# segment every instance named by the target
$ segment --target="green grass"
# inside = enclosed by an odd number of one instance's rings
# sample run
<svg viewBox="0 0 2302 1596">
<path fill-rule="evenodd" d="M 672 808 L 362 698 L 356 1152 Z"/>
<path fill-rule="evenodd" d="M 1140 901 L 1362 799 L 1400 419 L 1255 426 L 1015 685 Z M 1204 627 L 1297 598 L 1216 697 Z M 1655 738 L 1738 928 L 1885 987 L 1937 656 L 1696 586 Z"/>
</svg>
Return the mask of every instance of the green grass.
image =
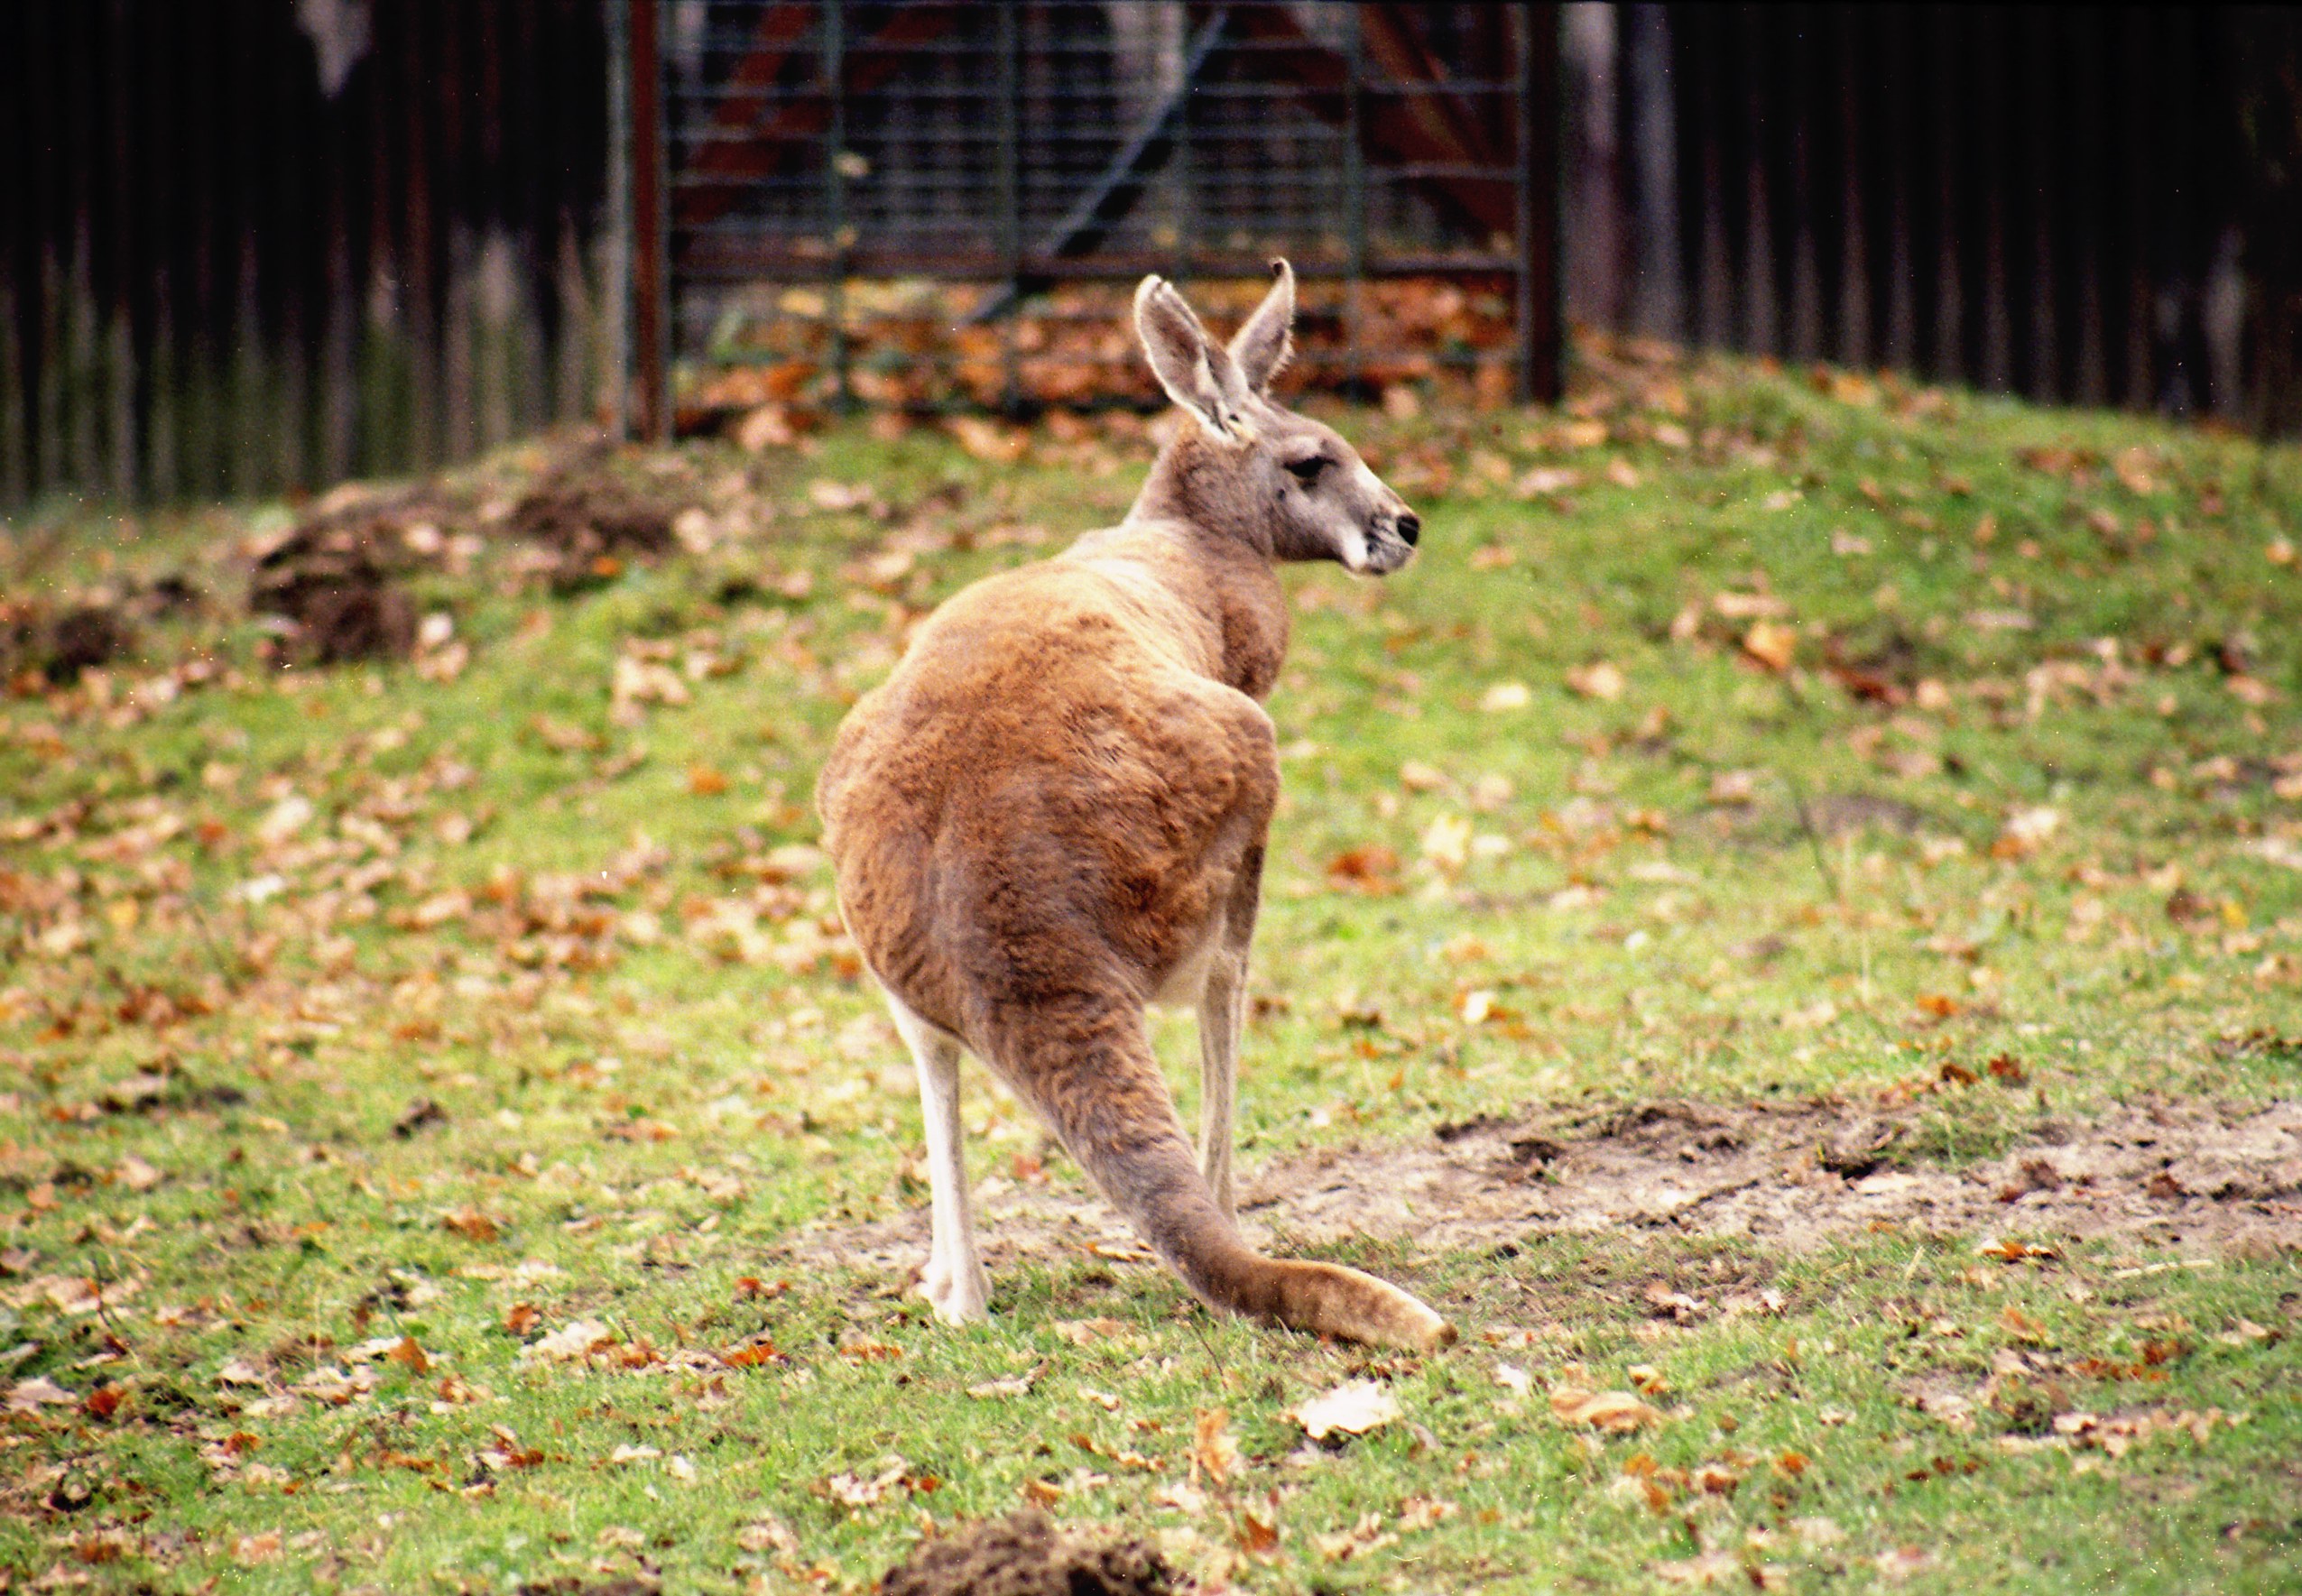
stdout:
<svg viewBox="0 0 2302 1596">
<path fill-rule="evenodd" d="M 277 507 L 115 523 L 60 506 L 16 526 L 0 553 L 10 597 L 45 604 L 184 569 L 217 609 L 145 628 L 141 655 L 69 691 L 23 681 L 0 710 L 0 1349 L 8 1360 L 0 1570 L 122 1589 L 497 1591 L 652 1571 L 669 1590 L 863 1589 L 935 1523 L 1049 1501 L 1062 1520 L 1126 1525 L 1211 1582 L 1262 1591 L 1604 1590 L 1782 1577 L 1792 1589 L 2273 1591 L 2302 1580 L 2294 1240 L 2235 1254 L 2098 1242 L 2009 1262 L 1899 1229 L 1800 1255 L 1669 1233 L 1529 1237 L 1473 1255 L 1366 1243 L 1337 1254 L 1416 1285 L 1465 1326 L 1464 1345 L 1428 1361 L 1377 1356 L 1208 1318 L 1163 1274 L 1089 1257 L 998 1273 L 990 1328 L 938 1329 L 894 1270 L 808 1262 L 799 1227 L 882 1222 L 925 1203 L 909 1067 L 838 936 L 807 800 L 843 709 L 892 663 L 906 623 L 975 576 L 1052 549 L 1124 510 L 1149 446 L 1040 436 L 1022 466 L 983 465 L 934 432 L 882 441 L 860 425 L 761 461 L 698 445 L 667 462 L 708 511 L 703 547 L 559 599 L 522 582 L 504 541 L 415 581 L 470 650 L 459 675 L 374 664 L 274 672 L 236 607 L 241 540 L 287 524 Z M 1298 571 L 1296 644 L 1273 704 L 1286 758 L 1242 1088 L 1244 1159 L 1411 1138 L 1480 1112 L 1822 1097 L 1912 1113 L 1898 1161 L 1996 1158 L 2035 1125 L 2177 1096 L 2242 1105 L 2296 1095 L 2302 1028 L 2302 457 L 2132 420 L 1704 366 L 1586 372 L 1578 414 L 1338 420 L 1425 516 L 1423 558 L 1384 586 Z M 1077 1179 L 971 1066 L 966 1115 L 978 1174 Z M 1404 1417 L 1333 1453 L 1307 1447 L 1287 1408 L 1354 1375 L 1387 1381 Z M 1641 1381 L 1659 1422 L 1622 1436 L 1562 1425 L 1550 1397 Z M 616 660 L 654 650 L 692 701 L 611 711 Z M 588 1320 L 615 1345 L 587 1363 L 522 1355 L 525 1343 Z M 1189 1494 L 1197 1426 L 1218 1408 L 1239 1459 Z M 462 480 L 479 500 L 513 491 L 539 460 L 514 453 Z M 1681 1324 L 1644 1300 L 1657 1280 L 1710 1305 Z M 1159 1027 L 1188 1109 L 1188 1024 Z M 1606 662 L 1620 696 L 1579 693 L 1567 674 Z M 1395 1542 L 1333 1556 L 1366 1514 Z"/>
</svg>

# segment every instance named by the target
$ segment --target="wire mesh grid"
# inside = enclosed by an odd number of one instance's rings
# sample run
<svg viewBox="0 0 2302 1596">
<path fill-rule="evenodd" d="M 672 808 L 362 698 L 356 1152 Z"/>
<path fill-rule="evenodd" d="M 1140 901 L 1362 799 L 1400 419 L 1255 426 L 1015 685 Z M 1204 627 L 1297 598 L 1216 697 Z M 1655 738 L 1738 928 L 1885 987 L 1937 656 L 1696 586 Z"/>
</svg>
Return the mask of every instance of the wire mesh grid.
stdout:
<svg viewBox="0 0 2302 1596">
<path fill-rule="evenodd" d="M 1529 13 L 1490 5 L 1184 4 L 1172 0 L 1053 0 L 1008 5 L 669 0 L 662 14 L 675 349 L 685 414 L 851 399 L 915 408 L 1147 402 L 1156 397 L 1124 331 L 1128 287 L 1153 270 L 1183 281 L 1217 320 L 1245 308 L 1272 256 L 1287 255 L 1304 281 L 1299 383 L 1373 388 L 1410 381 L 1459 381 L 1490 401 L 1508 398 L 1524 351 L 1514 308 L 1528 252 Z"/>
</svg>

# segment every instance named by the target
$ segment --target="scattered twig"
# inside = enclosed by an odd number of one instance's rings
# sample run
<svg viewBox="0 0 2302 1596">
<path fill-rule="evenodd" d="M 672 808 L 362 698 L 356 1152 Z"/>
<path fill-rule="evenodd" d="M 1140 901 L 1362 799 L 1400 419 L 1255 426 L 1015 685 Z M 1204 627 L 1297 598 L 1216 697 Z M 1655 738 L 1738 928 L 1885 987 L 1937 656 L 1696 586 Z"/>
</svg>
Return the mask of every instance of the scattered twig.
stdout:
<svg viewBox="0 0 2302 1596">
<path fill-rule="evenodd" d="M 1794 808 L 1817 866 L 1835 901 L 1843 907 L 1845 899 L 1840 879 L 1829 863 L 1823 838 L 1812 815 L 1804 788 L 1796 776 L 1786 770 L 1780 773 L 1791 796 Z"/>
</svg>

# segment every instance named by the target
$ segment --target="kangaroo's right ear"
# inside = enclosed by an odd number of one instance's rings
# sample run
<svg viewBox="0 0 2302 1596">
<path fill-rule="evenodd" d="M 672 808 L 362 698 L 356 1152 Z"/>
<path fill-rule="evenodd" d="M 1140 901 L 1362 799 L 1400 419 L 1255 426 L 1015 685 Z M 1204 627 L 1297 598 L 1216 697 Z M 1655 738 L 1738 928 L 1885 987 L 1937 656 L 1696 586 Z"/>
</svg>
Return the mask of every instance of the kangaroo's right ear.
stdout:
<svg viewBox="0 0 2302 1596">
<path fill-rule="evenodd" d="M 1244 389 L 1231 354 L 1207 336 L 1202 325 L 1172 285 L 1156 274 L 1145 276 L 1133 297 L 1135 326 L 1151 369 L 1170 399 L 1192 413 L 1209 431 L 1230 442 L 1244 442 L 1251 434 L 1243 410 Z"/>
<path fill-rule="evenodd" d="M 1294 276 L 1287 261 L 1276 258 L 1270 263 L 1273 282 L 1264 300 L 1228 346 L 1244 383 L 1253 391 L 1264 391 L 1292 354 L 1290 333 L 1296 305 Z"/>
</svg>

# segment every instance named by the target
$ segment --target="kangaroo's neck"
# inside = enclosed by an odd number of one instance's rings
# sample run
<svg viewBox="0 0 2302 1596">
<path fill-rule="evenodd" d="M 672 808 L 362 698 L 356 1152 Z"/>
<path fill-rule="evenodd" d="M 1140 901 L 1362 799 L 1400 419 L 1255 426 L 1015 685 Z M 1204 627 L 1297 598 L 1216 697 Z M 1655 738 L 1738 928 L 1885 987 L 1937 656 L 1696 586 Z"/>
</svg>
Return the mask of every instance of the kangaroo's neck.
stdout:
<svg viewBox="0 0 2302 1596">
<path fill-rule="evenodd" d="M 1239 525 L 1241 506 L 1222 492 L 1219 461 L 1203 456 L 1211 446 L 1188 434 L 1161 452 L 1126 519 L 1102 549 L 1139 559 L 1195 618 L 1202 648 L 1212 652 L 1210 674 L 1261 701 L 1274 686 L 1288 642 L 1290 610 L 1272 563 L 1268 531 Z"/>
</svg>

